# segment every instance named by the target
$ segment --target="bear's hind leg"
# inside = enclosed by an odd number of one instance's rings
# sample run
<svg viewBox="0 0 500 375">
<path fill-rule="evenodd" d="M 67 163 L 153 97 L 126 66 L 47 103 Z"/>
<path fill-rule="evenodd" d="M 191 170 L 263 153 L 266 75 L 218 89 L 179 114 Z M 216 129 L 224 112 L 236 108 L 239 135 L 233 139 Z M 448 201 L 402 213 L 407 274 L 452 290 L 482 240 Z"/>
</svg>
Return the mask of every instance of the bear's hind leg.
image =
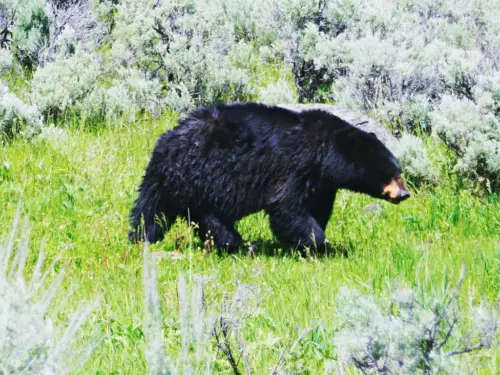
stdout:
<svg viewBox="0 0 500 375">
<path fill-rule="evenodd" d="M 281 242 L 288 244 L 297 245 L 312 248 L 316 247 L 320 249 L 324 247 L 326 239 L 324 231 L 315 219 L 304 209 L 288 207 L 277 207 L 269 212 L 271 228 L 273 232 Z"/>
<path fill-rule="evenodd" d="M 177 216 L 178 209 L 176 205 L 170 204 L 173 201 L 168 199 L 168 194 L 158 181 L 155 180 L 155 176 L 144 177 L 139 190 L 139 195 L 136 200 L 130 215 L 132 229 L 129 233 L 129 240 L 133 243 L 140 241 L 147 241 L 151 243 L 158 242 L 162 240 Z"/>
<path fill-rule="evenodd" d="M 235 251 L 243 244 L 243 240 L 239 233 L 234 228 L 234 224 L 229 224 L 220 220 L 220 219 L 213 215 L 208 215 L 199 219 L 199 235 L 202 241 L 207 240 L 207 237 L 213 237 L 215 245 L 218 249 L 225 249 L 230 253 Z"/>
</svg>

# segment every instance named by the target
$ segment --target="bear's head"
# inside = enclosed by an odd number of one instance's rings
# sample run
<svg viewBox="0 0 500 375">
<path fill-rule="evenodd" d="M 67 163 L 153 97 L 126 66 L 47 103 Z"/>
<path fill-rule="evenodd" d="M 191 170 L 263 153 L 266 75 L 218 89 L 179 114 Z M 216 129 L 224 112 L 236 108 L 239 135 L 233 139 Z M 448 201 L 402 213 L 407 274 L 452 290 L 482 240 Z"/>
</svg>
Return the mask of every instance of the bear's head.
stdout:
<svg viewBox="0 0 500 375">
<path fill-rule="evenodd" d="M 408 198 L 410 194 L 401 177 L 401 169 L 396 158 L 388 148 L 377 138 L 375 134 L 366 132 L 356 128 L 352 128 L 340 136 L 336 142 L 336 149 L 341 152 L 341 156 L 346 166 L 345 173 L 346 178 L 343 179 L 344 186 L 351 190 L 367 194 L 373 197 L 383 199 L 395 204 L 397 204 Z"/>
</svg>

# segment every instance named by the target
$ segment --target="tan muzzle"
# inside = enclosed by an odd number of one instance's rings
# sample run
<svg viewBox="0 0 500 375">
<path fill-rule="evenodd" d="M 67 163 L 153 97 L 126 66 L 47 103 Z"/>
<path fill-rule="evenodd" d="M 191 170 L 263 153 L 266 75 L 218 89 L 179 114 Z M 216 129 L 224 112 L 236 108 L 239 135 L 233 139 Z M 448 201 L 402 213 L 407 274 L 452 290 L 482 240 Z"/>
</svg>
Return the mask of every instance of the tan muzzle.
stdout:
<svg viewBox="0 0 500 375">
<path fill-rule="evenodd" d="M 391 180 L 390 183 L 385 186 L 382 191 L 382 197 L 392 203 L 399 203 L 404 200 L 410 197 L 410 193 L 402 180 L 400 176 Z"/>
</svg>

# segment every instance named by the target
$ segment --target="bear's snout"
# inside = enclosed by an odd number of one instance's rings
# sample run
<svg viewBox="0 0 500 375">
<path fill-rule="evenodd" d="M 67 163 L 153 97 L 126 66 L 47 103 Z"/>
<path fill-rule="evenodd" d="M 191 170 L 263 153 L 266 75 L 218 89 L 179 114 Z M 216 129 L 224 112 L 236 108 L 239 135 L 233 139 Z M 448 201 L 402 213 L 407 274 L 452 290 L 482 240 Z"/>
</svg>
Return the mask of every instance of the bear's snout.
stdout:
<svg viewBox="0 0 500 375">
<path fill-rule="evenodd" d="M 385 186 L 382 191 L 382 197 L 388 201 L 392 203 L 397 204 L 410 197 L 410 193 L 402 180 L 400 176 L 392 179 L 390 183 Z"/>
</svg>

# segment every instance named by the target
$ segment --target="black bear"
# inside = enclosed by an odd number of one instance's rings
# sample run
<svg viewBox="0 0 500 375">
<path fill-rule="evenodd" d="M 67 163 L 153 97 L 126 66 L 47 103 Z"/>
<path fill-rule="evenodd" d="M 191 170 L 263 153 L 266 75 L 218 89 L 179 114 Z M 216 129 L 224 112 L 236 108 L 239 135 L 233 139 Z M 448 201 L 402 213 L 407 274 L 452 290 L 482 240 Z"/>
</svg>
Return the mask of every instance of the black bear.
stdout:
<svg viewBox="0 0 500 375">
<path fill-rule="evenodd" d="M 359 129 L 331 114 L 320 110 L 296 112 L 278 107 L 254 103 L 235 103 L 197 109 L 175 127 L 162 135 L 157 142 L 143 178 L 131 217 L 133 229 L 130 233 L 130 240 L 134 242 L 142 238 L 152 243 L 160 241 L 177 216 L 188 217 L 199 225 L 199 235 L 203 240 L 210 231 L 217 247 L 233 250 L 242 244 L 242 238 L 235 228 L 235 222 L 245 216 L 264 209 L 269 215 L 272 231 L 281 242 L 293 245 L 313 246 L 323 244 L 326 240 L 324 232 L 331 215 L 336 192 L 340 189 L 346 189 L 397 203 L 409 197 L 409 192 L 402 181 L 397 160 L 375 135 Z"/>
</svg>

